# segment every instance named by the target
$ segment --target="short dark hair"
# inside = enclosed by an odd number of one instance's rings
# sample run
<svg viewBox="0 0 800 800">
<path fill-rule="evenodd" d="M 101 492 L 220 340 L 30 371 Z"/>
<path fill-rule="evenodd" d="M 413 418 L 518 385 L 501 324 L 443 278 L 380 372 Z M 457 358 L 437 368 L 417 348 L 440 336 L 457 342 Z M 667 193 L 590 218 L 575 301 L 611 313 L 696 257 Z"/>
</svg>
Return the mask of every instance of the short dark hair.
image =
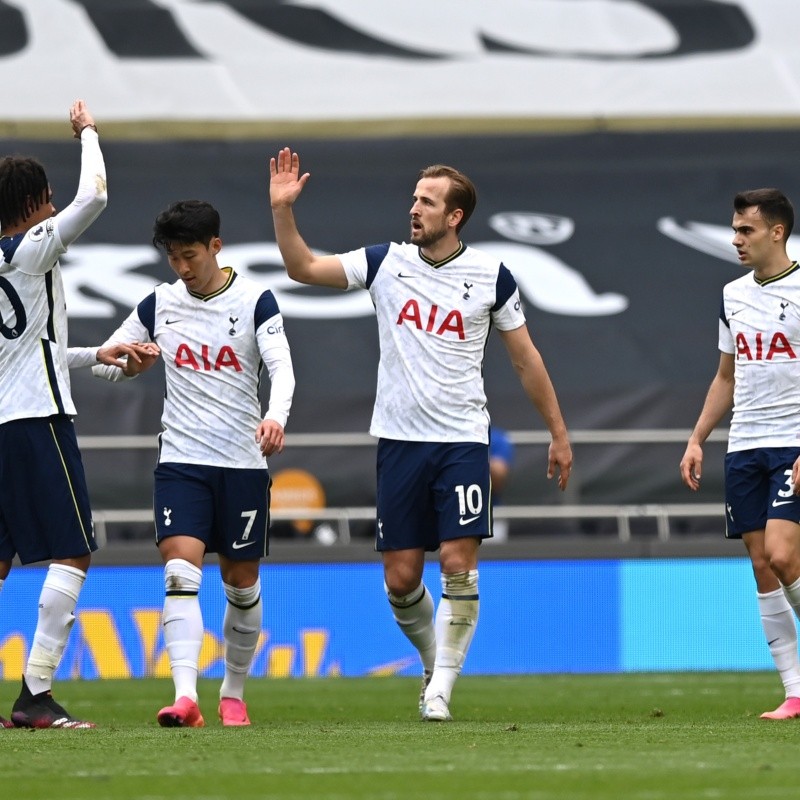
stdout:
<svg viewBox="0 0 800 800">
<path fill-rule="evenodd" d="M 784 239 L 788 239 L 792 231 L 794 223 L 794 210 L 791 202 L 782 192 L 774 188 L 762 188 L 740 192 L 734 196 L 734 208 L 736 212 L 741 213 L 751 207 L 758 207 L 761 216 L 769 226 L 781 223 L 784 227 Z"/>
<path fill-rule="evenodd" d="M 463 216 L 455 231 L 460 232 L 474 211 L 477 201 L 477 194 L 475 186 L 468 177 L 456 169 L 447 165 L 435 164 L 422 169 L 419 174 L 418 179 L 444 177 L 450 179 L 450 186 L 445 199 L 447 210 L 452 211 L 458 208 L 462 210 Z"/>
<path fill-rule="evenodd" d="M 194 200 L 186 200 L 173 203 L 157 216 L 154 224 L 152 241 L 154 246 L 169 250 L 173 244 L 184 244 L 201 243 L 207 246 L 213 238 L 220 236 L 220 214 L 209 202 Z"/>
<path fill-rule="evenodd" d="M 43 166 L 39 161 L 31 157 L 15 156 L 7 156 L 0 161 L 0 225 L 7 226 L 24 221 L 34 213 L 45 202 L 49 199 L 49 183 Z"/>
</svg>

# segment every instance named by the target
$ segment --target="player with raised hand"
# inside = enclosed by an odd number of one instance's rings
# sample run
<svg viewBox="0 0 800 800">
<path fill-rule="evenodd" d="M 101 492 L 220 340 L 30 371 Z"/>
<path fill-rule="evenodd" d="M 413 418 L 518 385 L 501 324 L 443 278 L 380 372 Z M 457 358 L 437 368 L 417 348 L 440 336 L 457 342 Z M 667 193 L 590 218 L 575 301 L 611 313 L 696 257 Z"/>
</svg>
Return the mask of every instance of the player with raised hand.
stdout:
<svg viewBox="0 0 800 800">
<path fill-rule="evenodd" d="M 370 432 L 378 438 L 376 547 L 382 554 L 386 593 L 397 624 L 419 652 L 423 668 L 423 689 L 418 707 L 423 721 L 450 721 L 449 698 L 465 660 L 478 620 L 478 551 L 481 540 L 491 536 L 489 457 L 489 419 L 482 370 L 486 341 L 492 327 L 497 328 L 524 389 L 551 434 L 547 472 L 564 490 L 572 467 L 572 452 L 556 395 L 542 359 L 528 332 L 515 279 L 499 260 L 463 244 L 459 235 L 476 205 L 476 191 L 469 178 L 451 167 L 436 164 L 421 171 L 412 199 L 409 244 L 382 243 L 339 255 L 315 256 L 299 234 L 292 209 L 310 176 L 300 173 L 299 156 L 285 147 L 270 162 L 270 198 L 276 237 L 289 276 L 299 282 L 345 289 L 358 287 L 369 291 L 376 309 L 380 347 L 377 390 Z M 422 581 L 425 552 L 439 549 L 442 593 L 434 618 L 434 600 Z"/>
<path fill-rule="evenodd" d="M 80 178 L 75 199 L 58 213 L 53 203 L 53 192 L 42 164 L 32 157 L 8 156 L 0 160 L 0 335 L 0 589 L 9 574 L 15 554 L 23 564 L 50 561 L 39 599 L 38 620 L 19 695 L 12 709 L 11 722 L 18 727 L 90 728 L 95 724 L 72 717 L 52 696 L 52 682 L 75 619 L 75 608 L 95 547 L 86 480 L 72 420 L 76 410 L 71 397 L 67 357 L 67 316 L 59 259 L 105 208 L 107 201 L 106 172 L 95 121 L 83 100 L 76 100 L 68 111 L 72 132 L 81 144 Z M 135 348 L 125 344 L 98 354 L 108 364 L 118 363 L 121 355 L 132 356 L 131 369 L 137 357 Z"/>
</svg>

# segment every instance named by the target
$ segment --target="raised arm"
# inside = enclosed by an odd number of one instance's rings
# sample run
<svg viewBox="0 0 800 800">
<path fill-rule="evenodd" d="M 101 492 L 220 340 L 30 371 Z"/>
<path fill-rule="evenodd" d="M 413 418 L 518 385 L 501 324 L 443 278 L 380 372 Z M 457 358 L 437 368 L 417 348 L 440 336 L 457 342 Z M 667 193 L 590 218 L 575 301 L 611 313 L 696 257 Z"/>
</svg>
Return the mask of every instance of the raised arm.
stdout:
<svg viewBox="0 0 800 800">
<path fill-rule="evenodd" d="M 523 325 L 511 331 L 499 331 L 513 366 L 527 395 L 541 416 L 551 436 L 551 443 L 548 450 L 548 464 L 547 477 L 552 479 L 558 467 L 558 486 L 562 491 L 566 488 L 573 462 L 573 457 L 566 427 L 553 385 L 540 354 L 534 345 L 526 327 Z"/>
<path fill-rule="evenodd" d="M 703 407 L 688 441 L 686 450 L 680 464 L 680 471 L 683 482 L 694 491 L 699 490 L 702 474 L 703 453 L 702 445 L 719 422 L 732 409 L 734 394 L 734 376 L 735 364 L 733 355 L 722 352 L 717 372 L 709 387 Z"/>
<path fill-rule="evenodd" d="M 289 277 L 301 283 L 326 286 L 334 288 L 347 289 L 348 283 L 342 263 L 336 255 L 316 256 L 305 243 L 297 228 L 293 212 L 293 205 L 311 175 L 307 172 L 300 177 L 299 156 L 287 147 L 279 151 L 277 157 L 270 158 L 270 198 L 276 239 Z"/>
<path fill-rule="evenodd" d="M 76 100 L 70 109 L 70 121 L 75 137 L 81 140 L 81 167 L 78 190 L 73 201 L 56 216 L 59 224 L 59 232 L 63 246 L 68 246 L 84 232 L 106 207 L 107 197 L 106 171 L 94 119 L 83 100 Z"/>
</svg>

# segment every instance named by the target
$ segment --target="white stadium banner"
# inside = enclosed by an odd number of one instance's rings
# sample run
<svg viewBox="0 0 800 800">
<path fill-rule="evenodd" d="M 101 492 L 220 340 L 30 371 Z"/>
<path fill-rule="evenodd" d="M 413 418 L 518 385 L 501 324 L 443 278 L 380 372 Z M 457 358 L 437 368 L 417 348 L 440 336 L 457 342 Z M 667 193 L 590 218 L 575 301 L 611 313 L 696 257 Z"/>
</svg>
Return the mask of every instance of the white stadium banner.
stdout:
<svg viewBox="0 0 800 800">
<path fill-rule="evenodd" d="M 373 0 L 93 0 L 1 0 L 0 5 L 0 79 L 4 87 L 5 125 L 62 121 L 68 104 L 78 95 L 87 99 L 98 118 L 107 122 L 160 121 L 200 121 L 285 122 L 458 119 L 579 120 L 670 118 L 794 118 L 800 116 L 799 0 L 428 0 L 398 3 Z"/>
</svg>

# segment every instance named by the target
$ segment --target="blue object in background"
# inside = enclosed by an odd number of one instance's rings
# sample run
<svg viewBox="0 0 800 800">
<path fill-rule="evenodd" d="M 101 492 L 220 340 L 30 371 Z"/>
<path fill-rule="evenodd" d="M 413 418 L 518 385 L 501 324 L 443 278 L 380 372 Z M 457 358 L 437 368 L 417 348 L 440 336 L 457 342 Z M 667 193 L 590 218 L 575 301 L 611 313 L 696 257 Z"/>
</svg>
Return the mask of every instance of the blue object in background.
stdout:
<svg viewBox="0 0 800 800">
<path fill-rule="evenodd" d="M 480 566 L 481 617 L 464 672 L 468 674 L 601 673 L 636 671 L 738 670 L 772 669 L 772 664 L 761 630 L 749 560 L 739 559 L 520 561 L 487 561 Z M 420 674 L 419 657 L 395 625 L 384 595 L 381 565 L 377 562 L 346 564 L 265 564 L 261 573 L 264 603 L 264 630 L 251 674 L 268 677 L 305 677 Z M 164 576 L 160 566 L 94 567 L 90 572 L 77 608 L 77 619 L 56 678 L 169 677 L 169 669 L 160 628 Z M 16 681 L 20 678 L 36 623 L 37 599 L 46 569 L 17 567 L 6 582 L 0 600 L 0 678 Z M 200 596 L 206 631 L 200 666 L 203 677 L 222 677 L 222 625 L 224 598 L 217 566 L 205 566 Z M 440 594 L 439 564 L 427 563 L 424 580 L 435 598 Z"/>
</svg>

